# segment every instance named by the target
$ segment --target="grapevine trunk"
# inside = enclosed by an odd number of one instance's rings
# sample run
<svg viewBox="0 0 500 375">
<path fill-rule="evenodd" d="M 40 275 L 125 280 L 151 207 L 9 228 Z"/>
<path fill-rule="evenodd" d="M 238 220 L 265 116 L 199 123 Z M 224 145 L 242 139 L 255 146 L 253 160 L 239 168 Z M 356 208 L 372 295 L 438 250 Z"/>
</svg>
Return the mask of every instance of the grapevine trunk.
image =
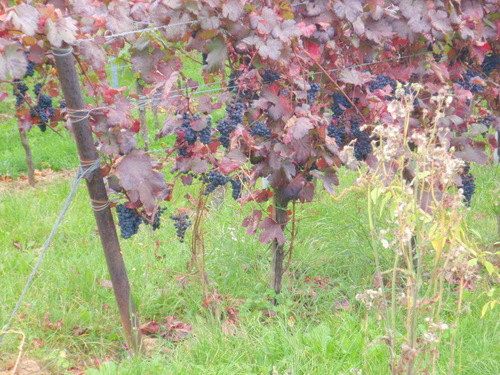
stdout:
<svg viewBox="0 0 500 375">
<path fill-rule="evenodd" d="M 271 288 L 273 288 L 276 294 L 280 294 L 283 274 L 283 262 L 285 257 L 284 244 L 280 244 L 276 239 L 272 244 L 272 265 L 270 278 L 271 280 Z M 274 211 L 276 223 L 280 225 L 284 228 L 287 222 L 287 210 L 288 200 L 283 198 L 281 188 L 274 189 Z"/>
</svg>

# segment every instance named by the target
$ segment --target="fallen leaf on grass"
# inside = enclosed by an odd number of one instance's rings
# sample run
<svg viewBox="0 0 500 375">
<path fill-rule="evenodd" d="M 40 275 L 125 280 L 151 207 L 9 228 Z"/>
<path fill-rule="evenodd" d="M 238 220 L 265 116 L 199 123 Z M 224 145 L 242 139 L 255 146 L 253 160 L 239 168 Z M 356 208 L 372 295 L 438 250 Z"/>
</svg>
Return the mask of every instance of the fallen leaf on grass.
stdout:
<svg viewBox="0 0 500 375">
<path fill-rule="evenodd" d="M 87 328 L 82 328 L 77 326 L 73 326 L 72 331 L 73 333 L 73 337 L 77 337 L 79 336 L 86 335 L 89 333 L 89 329 Z"/>
<path fill-rule="evenodd" d="M 226 336 L 232 336 L 236 334 L 236 326 L 232 323 L 228 321 L 224 321 L 222 324 L 222 330 Z"/>
<path fill-rule="evenodd" d="M 99 282 L 100 285 L 105 288 L 112 288 L 113 286 L 111 281 L 109 280 L 104 279 L 100 279 L 96 278 L 96 281 Z"/>
<path fill-rule="evenodd" d="M 159 323 L 157 321 L 153 320 L 140 326 L 141 332 L 146 335 L 159 335 L 164 338 L 170 341 L 175 342 L 179 342 L 185 339 L 191 333 L 192 327 L 184 322 L 177 320 L 175 316 L 167 316 L 165 322 Z"/>
<path fill-rule="evenodd" d="M 33 339 L 33 345 L 36 351 L 37 350 L 38 350 L 46 344 L 42 338 L 36 338 L 38 339 Z"/>
<path fill-rule="evenodd" d="M 16 248 L 21 249 L 22 247 L 21 243 L 17 241 L 14 241 L 13 244 Z"/>
<path fill-rule="evenodd" d="M 146 335 L 151 335 L 158 334 L 158 333 L 160 329 L 160 325 L 154 320 L 151 321 L 140 326 L 141 332 Z"/>
<path fill-rule="evenodd" d="M 50 319 L 50 313 L 48 312 L 46 312 L 43 319 L 42 326 L 45 329 L 49 329 L 60 328 L 63 326 L 63 322 L 60 320 L 59 320 L 54 324 Z"/>
<path fill-rule="evenodd" d="M 337 302 L 336 301 L 334 305 L 337 309 L 346 310 L 350 309 L 350 301 L 346 299 L 342 300 Z"/>
</svg>

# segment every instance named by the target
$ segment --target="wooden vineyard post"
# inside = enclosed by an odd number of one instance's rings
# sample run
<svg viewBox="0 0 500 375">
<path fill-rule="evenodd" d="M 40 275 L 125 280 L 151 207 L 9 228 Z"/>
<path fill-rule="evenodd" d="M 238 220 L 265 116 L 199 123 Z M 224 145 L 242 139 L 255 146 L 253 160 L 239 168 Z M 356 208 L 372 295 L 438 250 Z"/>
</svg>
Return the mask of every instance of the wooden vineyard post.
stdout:
<svg viewBox="0 0 500 375">
<path fill-rule="evenodd" d="M 107 264 L 111 279 L 128 347 L 137 352 L 140 348 L 140 341 L 141 337 L 136 310 L 130 291 L 130 287 L 124 262 L 121 251 L 119 242 L 102 175 L 99 169 L 86 177 L 86 182 Z M 74 135 L 77 145 L 81 165 L 86 166 L 98 160 L 99 155 L 95 147 L 88 118 L 88 112 L 85 108 L 85 104 L 76 69 L 71 47 L 64 45 L 60 49 L 53 48 L 54 55 L 58 74 L 71 121 Z"/>
</svg>

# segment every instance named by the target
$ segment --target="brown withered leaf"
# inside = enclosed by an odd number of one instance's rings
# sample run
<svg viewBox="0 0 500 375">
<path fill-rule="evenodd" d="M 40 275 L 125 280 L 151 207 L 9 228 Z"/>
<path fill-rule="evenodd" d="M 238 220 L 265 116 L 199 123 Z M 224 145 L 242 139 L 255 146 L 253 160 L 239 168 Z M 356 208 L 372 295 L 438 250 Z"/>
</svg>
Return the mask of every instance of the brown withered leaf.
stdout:
<svg viewBox="0 0 500 375">
<path fill-rule="evenodd" d="M 113 286 L 111 281 L 109 280 L 104 279 L 100 279 L 96 278 L 96 280 L 102 287 L 107 288 L 112 288 Z"/>
</svg>

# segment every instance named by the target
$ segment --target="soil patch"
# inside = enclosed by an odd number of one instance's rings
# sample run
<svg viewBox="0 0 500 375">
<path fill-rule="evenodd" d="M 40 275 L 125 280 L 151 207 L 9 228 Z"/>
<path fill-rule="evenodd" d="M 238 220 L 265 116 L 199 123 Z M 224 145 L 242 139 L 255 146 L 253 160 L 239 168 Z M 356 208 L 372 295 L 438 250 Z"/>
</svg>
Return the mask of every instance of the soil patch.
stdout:
<svg viewBox="0 0 500 375">
<path fill-rule="evenodd" d="M 76 168 L 71 170 L 67 170 L 55 171 L 51 169 L 35 170 L 35 180 L 36 182 L 34 188 L 36 188 L 50 184 L 57 180 L 75 178 L 76 176 Z M 29 184 L 27 175 L 21 174 L 18 179 L 14 179 L 8 175 L 4 175 L 0 176 L 0 192 L 12 192 L 25 189 L 33 189 Z"/>
</svg>

